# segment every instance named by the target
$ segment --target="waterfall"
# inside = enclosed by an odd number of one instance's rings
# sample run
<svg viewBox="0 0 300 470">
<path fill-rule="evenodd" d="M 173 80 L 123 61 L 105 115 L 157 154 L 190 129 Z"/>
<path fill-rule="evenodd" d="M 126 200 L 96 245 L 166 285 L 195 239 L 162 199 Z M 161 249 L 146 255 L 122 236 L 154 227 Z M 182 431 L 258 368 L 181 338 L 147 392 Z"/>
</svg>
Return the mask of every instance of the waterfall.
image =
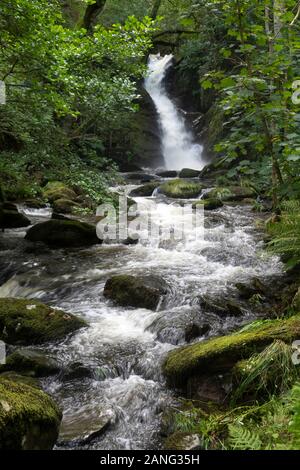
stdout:
<svg viewBox="0 0 300 470">
<path fill-rule="evenodd" d="M 158 112 L 161 131 L 161 135 L 162 151 L 166 169 L 171 170 L 179 170 L 183 168 L 202 169 L 205 165 L 202 159 L 202 155 L 203 147 L 195 142 L 192 134 L 187 128 L 183 118 L 172 101 L 168 96 L 163 82 L 168 69 L 172 64 L 173 55 L 167 55 L 162 57 L 158 53 L 157 55 L 149 55 L 148 66 L 148 73 L 145 82 L 145 88 L 152 99 Z"/>
</svg>

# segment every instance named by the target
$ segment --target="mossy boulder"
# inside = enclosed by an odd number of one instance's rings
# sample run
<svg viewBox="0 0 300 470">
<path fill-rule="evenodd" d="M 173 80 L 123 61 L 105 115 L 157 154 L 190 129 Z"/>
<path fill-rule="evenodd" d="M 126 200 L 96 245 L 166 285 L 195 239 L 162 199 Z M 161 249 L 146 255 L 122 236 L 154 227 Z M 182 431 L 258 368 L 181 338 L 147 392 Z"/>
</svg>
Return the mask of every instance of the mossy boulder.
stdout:
<svg viewBox="0 0 300 470">
<path fill-rule="evenodd" d="M 231 186 L 227 187 L 218 187 L 211 190 L 205 193 L 204 198 L 207 199 L 219 199 L 223 201 L 239 201 L 247 198 L 253 198 L 256 194 L 254 190 L 250 188 L 248 188 L 237 186 Z"/>
<path fill-rule="evenodd" d="M 65 220 L 51 219 L 51 220 L 37 224 L 30 228 L 27 233 L 25 238 L 32 242 L 43 242 L 48 245 L 55 247 L 67 247 L 88 246 L 101 243 L 101 241 L 97 236 L 95 226 L 83 222 L 72 220 Z"/>
<path fill-rule="evenodd" d="M 53 182 L 49 182 L 43 189 L 43 196 L 51 203 L 59 199 L 63 199 L 74 200 L 76 199 L 76 195 L 75 191 L 64 184 L 65 183 L 55 181 Z"/>
<path fill-rule="evenodd" d="M 292 306 L 296 311 L 300 311 L 300 287 L 299 287 L 293 299 Z"/>
<path fill-rule="evenodd" d="M 39 199 L 26 199 L 24 202 L 25 206 L 31 208 L 38 209 L 42 209 L 48 206 L 47 205 L 44 201 L 43 201 Z"/>
<path fill-rule="evenodd" d="M 31 223 L 29 219 L 24 215 L 20 213 L 17 209 L 13 207 L 10 209 L 6 209 L 2 207 L 0 207 L 0 228 L 3 229 L 7 228 L 9 229 L 26 227 L 30 225 L 31 225 Z"/>
<path fill-rule="evenodd" d="M 61 418 L 61 413 L 58 407 L 50 397 L 40 390 L 24 383 L 20 383 L 4 378 L 0 378 L 0 450 L 51 450 L 57 440 Z"/>
<path fill-rule="evenodd" d="M 164 178 L 176 178 L 178 173 L 177 171 L 167 170 L 165 171 L 160 171 L 155 174 L 158 176 Z"/>
<path fill-rule="evenodd" d="M 187 168 L 185 168 L 181 170 L 179 174 L 179 178 L 194 178 L 199 176 L 201 172 L 200 170 L 196 170 Z"/>
<path fill-rule="evenodd" d="M 53 359 L 48 357 L 41 352 L 23 348 L 25 349 L 19 349 L 17 350 L 7 357 L 5 365 L 0 366 L 0 371 L 13 371 L 17 372 L 34 377 L 42 377 L 51 375 L 56 374 L 60 371 L 60 367 L 58 363 Z"/>
<path fill-rule="evenodd" d="M 197 182 L 192 182 L 180 179 L 177 179 L 163 183 L 159 188 L 159 191 L 166 196 L 172 198 L 177 198 L 188 199 L 197 198 L 201 192 L 202 188 L 201 184 Z"/>
<path fill-rule="evenodd" d="M 276 339 L 280 339 L 285 342 L 290 343 L 294 340 L 299 338 L 300 332 L 300 314 L 287 319 L 280 319 L 257 322 L 233 334 L 210 339 L 188 346 L 176 349 L 170 352 L 167 357 L 163 367 L 164 373 L 170 385 L 182 387 L 191 376 L 202 376 L 209 370 L 211 374 L 218 372 L 225 372 L 232 369 L 235 363 L 242 359 L 247 358 L 255 352 L 261 350 Z"/>
<path fill-rule="evenodd" d="M 151 197 L 154 191 L 160 184 L 159 182 L 155 181 L 147 183 L 146 184 L 132 190 L 129 195 L 131 197 Z"/>
<path fill-rule="evenodd" d="M 26 375 L 22 375 L 16 372 L 12 371 L 7 371 L 3 372 L 0 372 L 0 378 L 11 380 L 11 381 L 19 383 L 24 383 L 31 386 L 36 388 L 41 389 L 41 386 L 38 378 Z"/>
<path fill-rule="evenodd" d="M 104 296 L 114 301 L 118 304 L 124 306 L 130 306 L 138 308 L 146 308 L 151 310 L 155 310 L 160 302 L 161 296 L 165 294 L 166 292 L 161 281 L 152 277 L 146 278 L 127 275 L 119 275 L 111 278 L 106 282 L 104 290 Z"/>
<path fill-rule="evenodd" d="M 215 199 L 209 198 L 211 199 L 202 199 L 194 203 L 192 207 L 195 208 L 200 207 L 198 208 L 204 207 L 204 210 L 209 210 L 207 211 L 215 210 L 219 208 L 223 207 L 223 202 L 219 199 Z"/>
<path fill-rule="evenodd" d="M 58 199 L 53 202 L 52 206 L 55 212 L 66 214 L 70 213 L 76 208 L 80 208 L 81 206 L 80 204 L 74 201 L 68 199 L 60 198 L 62 199 Z"/>
<path fill-rule="evenodd" d="M 29 299 L 0 298 L 0 339 L 10 344 L 25 345 L 37 344 L 50 341 L 54 341 L 87 325 L 85 321 L 61 310 L 54 309 L 40 302 Z"/>
</svg>

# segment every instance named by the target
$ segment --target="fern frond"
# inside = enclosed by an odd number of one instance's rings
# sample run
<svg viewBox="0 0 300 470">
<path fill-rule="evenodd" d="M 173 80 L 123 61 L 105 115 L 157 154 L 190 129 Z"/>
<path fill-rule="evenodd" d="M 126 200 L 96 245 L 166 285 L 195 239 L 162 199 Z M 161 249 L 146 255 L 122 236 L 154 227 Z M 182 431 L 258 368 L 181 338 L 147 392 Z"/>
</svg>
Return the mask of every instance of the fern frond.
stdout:
<svg viewBox="0 0 300 470">
<path fill-rule="evenodd" d="M 262 442 L 258 434 L 252 430 L 248 429 L 248 428 L 241 425 L 232 424 L 228 426 L 229 434 L 229 442 L 232 449 L 237 450 L 260 450 L 262 447 Z"/>
</svg>

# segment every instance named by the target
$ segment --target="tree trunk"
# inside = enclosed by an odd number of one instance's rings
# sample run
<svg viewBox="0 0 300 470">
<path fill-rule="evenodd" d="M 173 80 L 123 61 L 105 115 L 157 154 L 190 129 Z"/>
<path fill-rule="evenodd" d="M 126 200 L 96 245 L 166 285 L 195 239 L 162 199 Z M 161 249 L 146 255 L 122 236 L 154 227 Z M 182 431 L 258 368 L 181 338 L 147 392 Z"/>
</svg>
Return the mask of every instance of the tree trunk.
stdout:
<svg viewBox="0 0 300 470">
<path fill-rule="evenodd" d="M 84 17 L 83 22 L 83 26 L 90 34 L 92 31 L 98 16 L 100 15 L 104 8 L 106 3 L 106 0 L 97 0 L 92 4 L 87 6 Z"/>
<path fill-rule="evenodd" d="M 150 16 L 152 19 L 156 19 L 159 10 L 162 2 L 162 0 L 155 0 L 153 6 L 152 11 L 150 15 Z"/>
</svg>

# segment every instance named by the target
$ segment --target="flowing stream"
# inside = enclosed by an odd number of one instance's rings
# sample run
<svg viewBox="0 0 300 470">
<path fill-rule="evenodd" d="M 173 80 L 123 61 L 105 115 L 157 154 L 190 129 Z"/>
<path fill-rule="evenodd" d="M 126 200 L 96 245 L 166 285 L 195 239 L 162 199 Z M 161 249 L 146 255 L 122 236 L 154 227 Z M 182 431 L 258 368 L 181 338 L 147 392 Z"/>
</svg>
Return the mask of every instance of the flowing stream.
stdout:
<svg viewBox="0 0 300 470">
<path fill-rule="evenodd" d="M 208 213 L 205 219 L 205 237 L 197 238 L 192 228 L 183 240 L 167 240 L 159 236 L 133 246 L 105 245 L 73 250 L 52 250 L 42 246 L 33 247 L 23 239 L 24 230 L 6 230 L 1 239 L 0 263 L 2 267 L 0 296 L 35 298 L 84 317 L 91 325 L 56 344 L 50 344 L 36 348 L 57 359 L 66 371 L 78 361 L 92 373 L 87 376 L 72 377 L 62 374 L 42 380 L 44 388 L 56 398 L 64 410 L 64 421 L 71 429 L 99 423 L 99 418 L 111 423 L 104 434 L 83 447 L 93 449 L 144 449 L 159 448 L 161 441 L 159 430 L 162 413 L 174 402 L 174 395 L 165 385 L 161 372 L 161 365 L 167 352 L 173 348 L 185 343 L 185 329 L 188 324 L 209 324 L 209 331 L 201 339 L 231 330 L 253 318 L 252 311 L 244 311 L 243 317 L 224 317 L 202 310 L 199 304 L 199 296 L 205 294 L 215 296 L 235 294 L 234 284 L 256 276 L 267 281 L 281 274 L 281 265 L 277 258 L 266 256 L 262 251 L 261 235 L 254 227 L 253 214 L 247 206 L 225 207 Z M 157 311 L 119 307 L 103 297 L 103 287 L 109 276 L 122 273 L 140 276 L 151 275 L 159 277 L 167 286 L 167 296 Z M 135 198 L 157 219 L 172 220 L 175 225 L 179 222 L 173 208 L 173 203 L 158 195 L 151 198 Z M 48 210 L 35 210 L 29 214 L 33 222 L 47 219 L 50 214 Z"/>
<path fill-rule="evenodd" d="M 83 249 L 54 250 L 42 245 L 33 246 L 24 239 L 25 231 L 21 229 L 7 230 L 0 237 L 0 296 L 33 298 L 81 316 L 87 320 L 89 326 L 55 344 L 44 345 L 36 348 L 59 361 L 63 372 L 43 380 L 43 387 L 58 401 L 64 412 L 62 432 L 57 447 L 69 442 L 68 448 L 113 449 L 157 449 L 161 445 L 160 424 L 163 412 L 176 401 L 172 391 L 165 386 L 161 366 L 168 351 L 185 343 L 186 329 L 189 325 L 206 326 L 202 336 L 197 341 L 233 330 L 255 318 L 253 312 L 245 308 L 241 317 L 219 316 L 201 306 L 200 297 L 206 295 L 216 298 L 237 295 L 236 283 L 246 281 L 256 276 L 268 283 L 283 273 L 278 258 L 267 256 L 262 249 L 262 234 L 254 228 L 254 216 L 249 207 L 235 205 L 207 212 L 204 222 L 204 236 L 200 237 L 191 225 L 180 240 L 158 232 L 135 245 L 105 244 Z M 195 143 L 176 107 L 167 95 L 163 82 L 166 72 L 172 61 L 172 56 L 151 56 L 149 60 L 149 72 L 145 85 L 155 104 L 159 115 L 162 132 L 162 145 L 166 168 L 175 169 L 204 167 L 201 158 L 203 148 Z M 166 286 L 167 293 L 156 311 L 120 307 L 103 297 L 103 290 L 106 280 L 115 274 L 128 274 L 138 276 L 153 276 Z M 174 231 L 182 222 L 182 213 L 175 208 L 176 203 L 155 192 L 151 198 L 135 198 L 141 205 L 140 211 L 148 213 L 156 224 L 167 223 Z M 105 431 L 87 444 L 72 442 L 72 436 L 101 428 L 103 423 Z M 51 216 L 51 209 L 33 210 L 21 208 L 33 223 L 46 220 Z M 133 187 L 122 187 L 126 194 Z"/>
<path fill-rule="evenodd" d="M 173 55 L 166 55 L 162 57 L 158 54 L 156 55 L 150 55 L 148 63 L 148 74 L 145 81 L 145 88 L 151 97 L 155 105 L 158 114 L 161 131 L 162 154 L 163 154 L 166 170 L 181 170 L 182 168 L 201 169 L 205 166 L 202 157 L 203 147 L 195 142 L 192 133 L 188 130 L 184 119 L 179 112 L 174 103 L 168 96 L 165 86 L 164 81 L 167 72 L 172 63 L 173 59 Z"/>
</svg>

